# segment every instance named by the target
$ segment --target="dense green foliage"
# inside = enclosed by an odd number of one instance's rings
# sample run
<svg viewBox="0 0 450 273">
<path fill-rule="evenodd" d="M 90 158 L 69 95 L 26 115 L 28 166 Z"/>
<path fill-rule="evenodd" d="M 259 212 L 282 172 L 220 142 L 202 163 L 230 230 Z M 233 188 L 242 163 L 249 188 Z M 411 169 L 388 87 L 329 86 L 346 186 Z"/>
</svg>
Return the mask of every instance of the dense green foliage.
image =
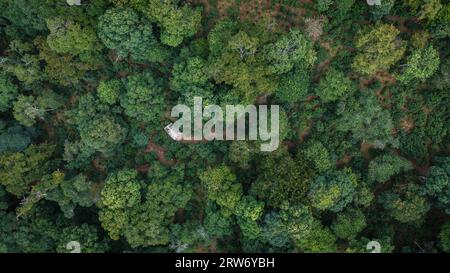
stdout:
<svg viewBox="0 0 450 273">
<path fill-rule="evenodd" d="M 116 0 L 67 1 L 59 0 L 0 0 L 0 252 L 70 252 L 66 245 L 72 241 L 80 242 L 82 252 L 367 252 L 366 246 L 369 241 L 379 241 L 382 252 L 450 252 L 450 0 L 382 0 L 380 5 L 370 6 L 364 1 L 342 0 L 292 1 L 248 1 Z M 192 105 L 194 96 L 202 96 L 204 105 L 251 104 L 280 105 L 280 145 L 274 152 L 261 152 L 258 141 L 174 141 L 163 128 L 171 122 L 170 109 L 179 103 Z"/>
</svg>

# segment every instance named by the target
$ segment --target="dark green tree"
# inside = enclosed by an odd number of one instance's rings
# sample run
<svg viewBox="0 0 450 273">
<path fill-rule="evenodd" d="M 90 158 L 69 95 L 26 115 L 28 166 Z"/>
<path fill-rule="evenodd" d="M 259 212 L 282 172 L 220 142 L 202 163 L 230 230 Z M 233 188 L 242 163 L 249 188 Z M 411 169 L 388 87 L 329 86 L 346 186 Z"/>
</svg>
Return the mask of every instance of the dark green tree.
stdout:
<svg viewBox="0 0 450 273">
<path fill-rule="evenodd" d="M 369 181 L 381 182 L 382 183 L 387 181 L 393 176 L 398 174 L 412 169 L 413 167 L 411 163 L 405 159 L 394 155 L 387 154 L 379 156 L 374 159 L 369 163 L 368 176 Z"/>
<path fill-rule="evenodd" d="M 346 77 L 343 73 L 335 69 L 330 69 L 326 74 L 317 87 L 315 92 L 323 101 L 328 102 L 334 101 L 354 91 L 354 87 L 351 80 Z"/>
<path fill-rule="evenodd" d="M 98 35 L 107 48 L 116 50 L 119 57 L 127 57 L 130 55 L 137 60 L 146 60 L 150 58 L 155 51 L 160 49 L 156 39 L 153 34 L 152 26 L 148 21 L 140 17 L 139 14 L 132 9 L 119 7 L 121 8 L 112 8 L 99 18 L 98 26 L 99 30 Z"/>
<path fill-rule="evenodd" d="M 341 171 L 329 171 L 323 175 L 317 177 L 311 184 L 308 196 L 312 206 L 320 210 L 330 210 L 334 212 L 338 212 L 342 210 L 353 201 L 358 183 L 356 175 L 352 173 L 350 169 L 346 169 Z"/>
</svg>

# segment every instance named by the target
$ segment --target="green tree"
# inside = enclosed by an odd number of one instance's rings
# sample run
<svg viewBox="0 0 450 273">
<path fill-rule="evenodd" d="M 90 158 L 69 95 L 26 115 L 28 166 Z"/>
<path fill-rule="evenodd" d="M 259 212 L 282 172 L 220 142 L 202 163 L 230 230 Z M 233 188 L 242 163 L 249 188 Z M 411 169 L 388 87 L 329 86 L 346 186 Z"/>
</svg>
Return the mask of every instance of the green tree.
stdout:
<svg viewBox="0 0 450 273">
<path fill-rule="evenodd" d="M 121 57 L 126 57 L 130 55 L 137 60 L 145 60 L 150 57 L 154 50 L 160 50 L 152 31 L 152 27 L 150 23 L 139 16 L 139 14 L 132 9 L 119 7 L 107 10 L 106 13 L 99 18 L 98 26 L 99 30 L 98 35 L 99 37 L 107 48 L 116 50 L 118 55 Z"/>
<path fill-rule="evenodd" d="M 346 14 L 350 11 L 354 4 L 355 4 L 356 0 L 343 0 L 341 1 L 334 1 L 338 12 L 340 15 L 341 16 L 345 15 Z"/>
<path fill-rule="evenodd" d="M 131 170 L 123 170 L 109 176 L 106 181 L 101 193 L 101 201 L 102 205 L 110 209 L 124 209 L 135 206 L 140 203 L 141 196 L 140 191 L 141 186 L 137 176 L 138 175 L 137 171 Z"/>
<path fill-rule="evenodd" d="M 358 141 L 364 141 L 379 149 L 383 149 L 389 144 L 394 147 L 398 147 L 398 139 L 395 138 L 392 133 L 394 126 L 390 112 L 383 108 L 380 104 L 376 96 L 372 93 L 361 94 L 358 99 L 351 98 L 347 101 L 339 103 L 337 111 L 340 117 L 337 121 L 337 130 L 345 132 L 350 131 L 354 139 Z"/>
<path fill-rule="evenodd" d="M 385 16 L 390 14 L 391 11 L 394 6 L 395 2 L 395 0 L 385 0 L 380 2 L 382 3 L 379 5 L 375 5 L 371 7 L 370 6 L 370 11 L 373 17 L 377 20 L 378 20 Z"/>
<path fill-rule="evenodd" d="M 355 46 L 359 52 L 356 56 L 353 62 L 353 68 L 358 72 L 365 75 L 372 75 L 381 70 L 389 70 L 389 68 L 401 59 L 406 49 L 403 41 L 398 36 L 400 32 L 393 25 L 383 24 L 379 24 L 365 33 L 360 34 L 357 38 Z"/>
<path fill-rule="evenodd" d="M 124 109 L 126 115 L 137 120 L 137 121 L 152 125 L 158 125 L 160 121 L 160 117 L 164 115 L 164 97 L 162 92 L 162 88 L 158 86 L 158 83 L 154 80 L 152 75 L 148 73 L 145 74 L 127 77 L 125 85 L 127 91 L 120 99 L 120 104 Z"/>
<path fill-rule="evenodd" d="M 152 181 L 146 186 L 142 181 L 137 178 L 138 174 L 135 170 L 124 169 L 109 177 L 106 181 L 101 194 L 101 210 L 99 216 L 101 222 L 104 229 L 108 231 L 109 235 L 112 239 L 118 240 L 122 235 L 133 248 L 140 246 L 149 246 L 163 244 L 167 244 L 169 240 L 169 232 L 168 225 L 172 220 L 173 216 L 178 209 L 185 207 L 191 196 L 192 192 L 189 185 L 183 185 L 178 184 L 174 176 L 171 176 Z M 129 194 L 122 194 L 125 192 Z"/>
<path fill-rule="evenodd" d="M 305 151 L 305 157 L 314 164 L 315 169 L 320 173 L 329 170 L 333 168 L 333 163 L 331 159 L 330 155 L 327 149 L 325 148 L 321 142 L 312 142 Z"/>
<path fill-rule="evenodd" d="M 252 158 L 252 156 L 255 152 L 255 150 L 252 146 L 251 143 L 244 141 L 235 141 L 230 144 L 230 147 L 228 153 L 229 160 L 236 165 L 243 169 L 247 169 L 251 166 L 250 162 Z"/>
<path fill-rule="evenodd" d="M 261 162 L 257 169 L 258 173 L 257 182 L 253 183 L 251 191 L 261 199 L 266 201 L 268 205 L 275 207 L 279 207 L 283 202 L 288 201 L 293 205 L 302 202 L 314 177 L 314 173 L 313 169 L 303 157 L 300 153 L 294 159 L 286 152 L 281 152 L 278 154 L 270 155 L 261 159 Z"/>
<path fill-rule="evenodd" d="M 97 37 L 95 32 L 92 28 L 84 26 L 83 27 L 76 23 L 72 21 L 61 18 L 53 18 L 47 20 L 47 26 L 50 32 L 50 33 L 47 37 L 47 42 L 50 48 L 55 51 L 59 53 L 67 53 L 77 55 L 85 52 L 94 50 L 97 41 Z"/>
<path fill-rule="evenodd" d="M 8 57 L 2 59 L 0 65 L 6 72 L 10 73 L 15 76 L 18 80 L 26 85 L 31 85 L 45 78 L 41 74 L 41 70 L 38 56 L 34 54 L 34 46 L 31 44 L 33 43 L 23 42 L 19 40 L 14 40 L 10 42 L 8 50 L 6 52 L 8 53 Z"/>
<path fill-rule="evenodd" d="M 2 73 L 0 73 L 0 112 L 4 112 L 10 109 L 11 107 L 11 103 L 18 95 L 18 89 L 17 87 L 11 80 L 8 76 Z"/>
<path fill-rule="evenodd" d="M 296 248 L 304 252 L 336 252 L 336 238 L 328 228 L 323 226 L 318 220 L 314 218 L 309 208 L 305 206 L 291 206 L 286 203 L 284 203 L 280 212 L 281 219 L 286 227 L 287 233 L 291 237 Z"/>
<path fill-rule="evenodd" d="M 11 36 L 17 36 L 28 35 L 33 36 L 46 29 L 45 21 L 42 17 L 38 15 L 38 11 L 37 7 L 42 3 L 40 1 L 34 0 L 29 1 L 25 0 L 19 0 L 15 1 L 3 1 L 0 7 L 2 8 L 2 16 L 8 19 L 11 23 L 6 26 L 6 32 Z"/>
<path fill-rule="evenodd" d="M 144 4 L 145 3 L 139 3 L 135 5 L 137 9 L 143 12 L 147 19 L 158 24 L 162 30 L 160 40 L 165 44 L 174 47 L 179 46 L 183 41 L 185 39 L 194 35 L 200 27 L 201 15 L 201 9 L 194 9 L 178 0 L 166 0 L 162 1 L 156 0 L 150 0 Z"/>
<path fill-rule="evenodd" d="M 357 193 L 354 200 L 354 204 L 360 206 L 365 207 L 369 207 L 373 202 L 375 198 L 374 194 L 366 183 L 360 183 L 357 189 Z"/>
<path fill-rule="evenodd" d="M 117 240 L 122 232 L 123 228 L 127 224 L 128 218 L 126 211 L 131 209 L 139 205 L 141 201 L 141 182 L 137 177 L 137 171 L 125 169 L 112 174 L 106 179 L 105 184 L 101 192 L 100 205 L 101 209 L 99 214 L 99 218 L 104 228 L 112 239 Z"/>
<path fill-rule="evenodd" d="M 429 204 L 425 198 L 419 194 L 419 189 L 417 185 L 413 184 L 409 184 L 403 189 L 399 186 L 395 188 L 391 191 L 383 193 L 379 200 L 379 201 L 392 217 L 396 220 L 402 223 L 412 223 L 416 222 L 420 223 L 430 208 Z"/>
<path fill-rule="evenodd" d="M 429 169 L 430 171 L 423 188 L 424 193 L 436 200 L 439 206 L 443 207 L 447 213 L 449 213 L 448 204 L 450 204 L 450 158 L 440 158 L 436 160 L 439 163 Z"/>
<path fill-rule="evenodd" d="M 353 239 L 365 228 L 367 224 L 366 222 L 366 218 L 364 214 L 360 209 L 356 208 L 348 208 L 342 212 L 338 213 L 336 219 L 333 223 L 331 227 L 336 236 L 342 239 L 349 240 Z"/>
<path fill-rule="evenodd" d="M 292 103 L 300 101 L 305 99 L 309 91 L 311 79 L 310 70 L 301 66 L 294 66 L 294 68 L 289 72 L 282 75 L 277 90 L 275 91 L 275 95 L 281 102 L 286 103 Z"/>
<path fill-rule="evenodd" d="M 31 185 L 31 190 L 27 196 L 23 198 L 20 204 L 16 209 L 17 218 L 21 217 L 25 217 L 29 215 L 29 214 L 38 202 L 45 198 L 48 192 L 53 190 L 64 181 L 65 174 L 59 171 L 55 171 L 50 174 L 45 174 L 41 177 L 39 181 L 33 185 Z"/>
<path fill-rule="evenodd" d="M 13 213 L 7 213 L 0 210 L 0 230 L 3 236 L 0 237 L 0 251 L 3 253 L 47 253 L 55 251 L 55 240 L 59 235 L 58 230 L 62 226 L 56 224 L 52 219 L 51 214 L 48 210 L 40 209 L 36 209 L 26 218 L 17 221 L 16 215 Z"/>
<path fill-rule="evenodd" d="M 336 238 L 328 227 L 325 227 L 318 222 L 314 222 L 313 226 L 312 226 L 310 231 L 308 235 L 301 236 L 297 239 L 295 243 L 297 247 L 308 253 L 336 253 Z"/>
<path fill-rule="evenodd" d="M 330 69 L 326 74 L 324 78 L 322 78 L 319 84 L 316 89 L 316 93 L 323 101 L 328 102 L 334 101 L 354 91 L 354 89 L 352 81 L 346 77 L 343 73 L 335 69 Z"/>
<path fill-rule="evenodd" d="M 306 67 L 311 67 L 314 63 L 316 59 L 316 53 L 313 47 L 313 43 L 304 35 L 297 30 L 291 30 L 288 34 L 281 37 L 274 43 L 267 45 L 264 52 L 266 61 L 268 62 L 269 68 L 274 74 L 282 74 L 292 70 L 295 64 L 300 64 Z M 250 50 L 246 50 L 245 52 L 255 50 L 256 48 Z"/>
<path fill-rule="evenodd" d="M 440 245 L 443 250 L 448 253 L 449 251 L 450 253 L 450 222 L 447 222 L 442 225 L 441 230 L 438 236 Z"/>
<path fill-rule="evenodd" d="M 262 232 L 261 228 L 257 222 L 252 220 L 248 218 L 238 218 L 237 222 L 238 222 L 241 231 L 243 236 L 245 239 L 254 240 L 260 237 Z"/>
<path fill-rule="evenodd" d="M 48 112 L 56 109 L 61 106 L 61 98 L 53 92 L 44 92 L 42 96 L 37 97 L 20 95 L 15 103 L 14 101 L 13 110 L 14 118 L 23 125 L 28 127 L 32 126 L 36 123 L 36 119 L 45 120 L 46 114 Z"/>
<path fill-rule="evenodd" d="M 0 153 L 7 152 L 16 152 L 23 151 L 31 142 L 30 132 L 29 132 L 19 125 L 15 125 L 3 130 L 0 130 Z"/>
<path fill-rule="evenodd" d="M 247 101 L 252 101 L 259 95 L 266 93 L 271 93 L 275 87 L 274 83 L 271 83 L 267 78 L 270 72 L 265 67 L 262 63 L 255 64 L 256 60 L 255 55 L 257 51 L 257 38 L 251 39 L 251 36 L 240 30 L 236 35 L 232 36 L 228 42 L 223 45 L 227 50 L 217 59 L 212 62 L 211 73 L 214 79 L 218 83 L 225 83 L 234 87 L 235 97 L 242 97 Z"/>
<path fill-rule="evenodd" d="M 30 145 L 24 152 L 10 153 L 5 153 L 0 156 L 0 182 L 8 192 L 18 197 L 22 196 L 29 192 L 33 183 L 40 180 L 49 170 L 50 158 L 54 150 L 54 146 L 46 144 L 39 145 Z"/>
<path fill-rule="evenodd" d="M 333 3 L 333 0 L 318 0 L 316 4 L 317 7 L 316 8 L 320 13 L 327 11 Z"/>
<path fill-rule="evenodd" d="M 175 212 L 180 208 L 184 208 L 191 197 L 192 191 L 188 185 L 181 185 L 169 178 L 162 181 L 155 181 L 147 186 L 146 202 L 142 203 L 129 212 L 129 222 L 124 228 L 124 236 L 132 247 L 158 245 L 163 244 L 167 244 L 169 240 L 169 230 L 168 225 L 172 222 Z"/>
<path fill-rule="evenodd" d="M 225 210 L 225 215 L 230 215 L 234 211 L 240 200 L 243 194 L 242 185 L 236 182 L 236 177 L 226 165 L 222 165 L 215 168 L 211 168 L 199 174 L 199 178 L 205 187 L 208 195 L 208 199 L 214 201 Z"/>
<path fill-rule="evenodd" d="M 46 194 L 46 199 L 57 202 L 65 216 L 68 218 L 72 218 L 74 215 L 74 210 L 77 206 L 86 207 L 91 207 L 95 201 L 94 182 L 88 181 L 86 175 L 81 174 L 69 180 L 64 180 L 57 188 L 50 192 Z"/>
<path fill-rule="evenodd" d="M 275 91 L 276 87 L 276 81 L 274 73 L 270 68 L 269 62 L 273 62 L 272 67 L 279 65 L 287 65 L 282 64 L 283 60 L 277 60 L 273 59 L 275 53 L 265 54 L 277 49 L 274 44 L 270 45 L 267 38 L 270 34 L 262 24 L 252 24 L 248 26 L 243 26 L 239 28 L 236 24 L 228 21 L 222 21 L 216 24 L 208 35 L 209 47 L 211 51 L 211 59 L 210 74 L 217 84 L 224 83 L 233 87 L 231 96 L 245 102 L 253 102 L 258 95 L 269 94 Z M 294 64 L 288 63 L 287 66 L 292 68 Z M 300 46 L 296 41 L 295 49 Z"/>
<path fill-rule="evenodd" d="M 207 65 L 206 61 L 199 57 L 190 57 L 186 61 L 180 62 L 175 64 L 173 68 L 171 82 L 170 80 L 170 85 L 173 90 L 181 93 L 186 91 L 185 88 L 192 86 L 204 86 L 207 82 L 209 77 L 207 69 Z"/>
<path fill-rule="evenodd" d="M 99 66 L 98 61 L 92 58 L 81 61 L 81 59 L 68 53 L 58 53 L 51 49 L 46 40 L 38 38 L 35 42 L 39 49 L 39 60 L 44 61 L 45 63 L 45 76 L 53 83 L 64 86 L 76 85 L 84 78 L 89 70 L 96 70 Z M 67 65 L 69 63 L 72 65 Z"/>
<path fill-rule="evenodd" d="M 101 101 L 108 104 L 112 105 L 116 103 L 119 99 L 119 96 L 121 92 L 122 87 L 122 83 L 118 80 L 110 80 L 108 81 L 101 81 L 97 89 L 97 93 L 100 100 Z"/>
<path fill-rule="evenodd" d="M 311 184 L 308 196 L 312 206 L 320 210 L 330 210 L 334 212 L 338 212 L 342 210 L 353 201 L 355 194 L 358 181 L 356 175 L 352 173 L 348 168 L 342 171 L 329 171 L 322 175 L 317 177 Z"/>
<path fill-rule="evenodd" d="M 373 181 L 382 183 L 387 181 L 393 176 L 398 174 L 412 169 L 413 167 L 411 163 L 405 159 L 394 155 L 387 154 L 383 155 L 377 157 L 371 161 L 370 161 L 368 169 L 368 177 L 369 181 Z"/>
<path fill-rule="evenodd" d="M 277 250 L 279 249 L 280 251 L 288 249 L 291 247 L 292 241 L 287 229 L 287 227 L 283 221 L 282 218 L 278 212 L 270 212 L 265 215 L 263 224 L 262 229 L 262 236 L 266 242 L 267 241 L 270 246 Z"/>
<path fill-rule="evenodd" d="M 210 236 L 217 237 L 222 237 L 231 235 L 233 231 L 232 229 L 233 225 L 232 217 L 228 217 L 219 209 L 214 205 L 209 204 L 205 210 L 206 215 L 203 221 L 203 224 L 207 232 Z"/>
<path fill-rule="evenodd" d="M 420 9 L 418 13 L 420 21 L 421 20 L 426 20 L 424 19 L 431 21 L 435 20 L 443 6 L 440 0 L 425 0 L 420 2 L 422 2 Z"/>
<path fill-rule="evenodd" d="M 59 237 L 57 243 L 56 251 L 60 253 L 68 253 L 72 250 L 67 248 L 67 244 L 72 241 L 80 242 L 80 253 L 101 253 L 106 252 L 109 248 L 106 241 L 100 239 L 99 232 L 94 226 L 86 224 L 80 224 L 82 225 L 67 227 L 62 229 Z"/>
<path fill-rule="evenodd" d="M 240 202 L 236 205 L 234 214 L 242 218 L 246 218 L 252 221 L 256 221 L 257 220 L 262 216 L 264 209 L 264 203 L 262 202 L 257 201 L 254 197 L 250 196 L 245 196 L 239 201 Z"/>
<path fill-rule="evenodd" d="M 127 134 L 127 129 L 115 120 L 113 117 L 105 115 L 97 115 L 91 120 L 87 121 L 81 125 L 79 131 L 82 142 L 88 147 L 94 150 L 99 152 L 106 153 L 110 152 L 120 144 L 123 142 Z"/>
<path fill-rule="evenodd" d="M 89 147 L 81 141 L 76 141 L 72 142 L 66 141 L 64 144 L 63 160 L 67 162 L 66 167 L 69 169 L 83 169 L 91 164 L 90 160 L 95 151 Z"/>
<path fill-rule="evenodd" d="M 408 83 L 414 80 L 418 80 L 419 82 L 423 82 L 432 76 L 439 68 L 440 60 L 438 51 L 431 46 L 422 49 L 420 48 L 414 50 L 411 56 L 409 56 L 408 61 L 405 68 L 403 72 L 399 77 L 399 80 L 404 83 Z"/>
</svg>

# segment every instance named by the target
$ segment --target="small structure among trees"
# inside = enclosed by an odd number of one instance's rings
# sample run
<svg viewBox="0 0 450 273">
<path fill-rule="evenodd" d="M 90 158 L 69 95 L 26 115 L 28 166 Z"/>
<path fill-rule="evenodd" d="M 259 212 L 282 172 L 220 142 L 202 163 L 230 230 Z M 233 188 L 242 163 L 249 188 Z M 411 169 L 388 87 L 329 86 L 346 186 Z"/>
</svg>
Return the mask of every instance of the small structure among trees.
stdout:
<svg viewBox="0 0 450 273">
<path fill-rule="evenodd" d="M 81 4 L 81 0 L 66 0 L 67 4 L 71 6 L 80 6 Z"/>
<path fill-rule="evenodd" d="M 180 141 L 183 140 L 183 137 L 181 133 L 180 132 L 176 132 L 173 128 L 173 123 L 171 123 L 164 128 L 164 129 L 169 136 L 174 140 L 176 141 Z"/>
<path fill-rule="evenodd" d="M 367 0 L 368 5 L 372 6 L 377 5 L 381 5 L 381 0 Z"/>
</svg>

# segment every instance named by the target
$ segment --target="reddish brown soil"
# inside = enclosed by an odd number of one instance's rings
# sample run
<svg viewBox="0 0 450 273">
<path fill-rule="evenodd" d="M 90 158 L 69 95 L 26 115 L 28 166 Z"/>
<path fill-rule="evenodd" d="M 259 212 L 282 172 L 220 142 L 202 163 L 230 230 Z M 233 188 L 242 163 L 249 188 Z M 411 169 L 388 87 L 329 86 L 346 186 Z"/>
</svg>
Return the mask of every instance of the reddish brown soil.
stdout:
<svg viewBox="0 0 450 273">
<path fill-rule="evenodd" d="M 166 149 L 154 143 L 149 140 L 146 148 L 144 152 L 147 153 L 156 152 L 158 159 L 162 164 L 168 166 L 172 166 L 176 164 L 176 160 L 170 160 L 166 159 L 165 155 Z"/>
</svg>

